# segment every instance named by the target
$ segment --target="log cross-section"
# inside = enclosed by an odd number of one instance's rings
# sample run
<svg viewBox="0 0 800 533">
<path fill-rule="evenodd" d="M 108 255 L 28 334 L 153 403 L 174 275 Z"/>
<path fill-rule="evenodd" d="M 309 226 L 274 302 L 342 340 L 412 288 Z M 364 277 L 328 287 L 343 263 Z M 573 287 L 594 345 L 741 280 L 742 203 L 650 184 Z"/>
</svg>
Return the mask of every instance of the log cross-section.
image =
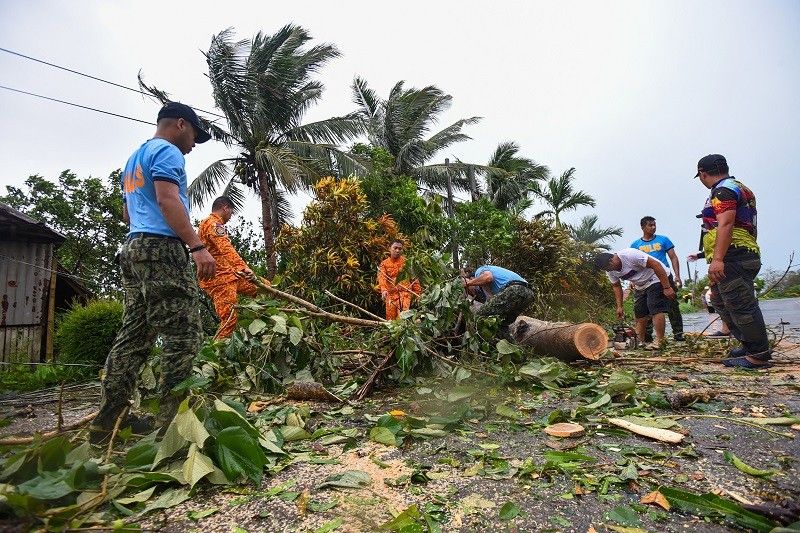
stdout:
<svg viewBox="0 0 800 533">
<path fill-rule="evenodd" d="M 573 361 L 581 359 L 596 360 L 605 352 L 608 346 L 608 335 L 604 328 L 594 323 L 587 323 L 575 324 L 564 322 L 550 322 L 520 315 L 510 327 L 510 333 L 517 344 L 531 347 L 540 355 L 554 357 L 564 361 Z"/>
</svg>

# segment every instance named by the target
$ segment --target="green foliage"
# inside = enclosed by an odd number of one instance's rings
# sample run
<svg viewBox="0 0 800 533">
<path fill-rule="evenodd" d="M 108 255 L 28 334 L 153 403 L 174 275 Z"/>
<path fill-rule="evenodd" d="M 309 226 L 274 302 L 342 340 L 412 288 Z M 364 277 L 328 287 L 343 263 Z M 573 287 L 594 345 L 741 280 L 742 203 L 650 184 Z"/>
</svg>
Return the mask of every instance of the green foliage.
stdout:
<svg viewBox="0 0 800 533">
<path fill-rule="evenodd" d="M 428 248 L 440 249 L 448 236 L 446 220 L 437 196 L 428 201 L 418 194 L 416 182 L 410 177 L 396 174 L 394 170 L 394 158 L 384 149 L 359 144 L 353 147 L 353 153 L 368 159 L 371 164 L 371 171 L 360 178 L 360 186 L 366 196 L 368 204 L 366 217 L 378 219 L 384 215 L 388 215 L 396 222 L 400 232 L 410 237 L 415 244 Z"/>
<path fill-rule="evenodd" d="M 0 392 L 11 391 L 24 392 L 38 390 L 59 385 L 62 382 L 70 383 L 85 380 L 97 375 L 97 369 L 93 368 L 62 366 L 57 364 L 48 365 L 15 365 L 0 372 Z"/>
<path fill-rule="evenodd" d="M 55 251 L 59 262 L 74 275 L 87 280 L 88 288 L 98 294 L 112 296 L 121 292 L 121 283 L 118 269 L 114 258 L 117 250 L 121 245 L 127 232 L 127 227 L 122 219 L 122 199 L 119 183 L 119 170 L 112 172 L 106 180 L 91 177 L 83 179 L 66 169 L 59 175 L 57 183 L 33 174 L 25 182 L 25 188 L 7 186 L 8 194 L 0 200 L 44 223 L 65 236 L 67 240 Z"/>
<path fill-rule="evenodd" d="M 462 251 L 462 263 L 468 265 L 470 269 L 485 264 L 497 264 L 516 271 L 524 276 L 520 271 L 502 262 L 498 262 L 503 254 L 508 255 L 514 239 L 513 228 L 514 216 L 497 208 L 486 197 L 476 201 L 457 204 L 453 224 L 456 235 L 456 239 Z"/>
<path fill-rule="evenodd" d="M 59 361 L 65 363 L 82 363 L 102 365 L 105 361 L 122 323 L 123 307 L 122 303 L 114 300 L 95 300 L 83 305 L 75 305 L 60 318 L 56 326 L 55 343 Z"/>
<path fill-rule="evenodd" d="M 362 307 L 380 309 L 380 303 L 377 291 L 377 272 L 380 262 L 386 257 L 391 242 L 396 239 L 405 240 L 393 219 L 387 215 L 374 219 L 364 215 L 368 210 L 366 197 L 361 191 L 358 181 L 354 178 L 339 180 L 324 178 L 313 187 L 317 198 L 306 207 L 301 226 L 297 228 L 287 226 L 283 228 L 278 245 L 285 267 L 283 275 L 291 292 L 313 300 L 318 291 L 327 290 Z"/>
<path fill-rule="evenodd" d="M 226 225 L 232 245 L 236 249 L 240 256 L 255 273 L 263 277 L 267 275 L 268 271 L 268 263 L 264 245 L 263 235 L 257 232 L 252 222 L 245 220 L 240 220 L 235 222 L 231 221 Z"/>
<path fill-rule="evenodd" d="M 548 205 L 548 209 L 538 214 L 537 217 L 552 216 L 556 226 L 561 226 L 560 216 L 562 212 L 573 210 L 580 206 L 595 206 L 595 201 L 593 197 L 584 191 L 574 189 L 575 168 L 571 168 L 557 177 L 550 177 L 544 182 L 535 182 L 532 189 L 533 193 Z"/>
</svg>

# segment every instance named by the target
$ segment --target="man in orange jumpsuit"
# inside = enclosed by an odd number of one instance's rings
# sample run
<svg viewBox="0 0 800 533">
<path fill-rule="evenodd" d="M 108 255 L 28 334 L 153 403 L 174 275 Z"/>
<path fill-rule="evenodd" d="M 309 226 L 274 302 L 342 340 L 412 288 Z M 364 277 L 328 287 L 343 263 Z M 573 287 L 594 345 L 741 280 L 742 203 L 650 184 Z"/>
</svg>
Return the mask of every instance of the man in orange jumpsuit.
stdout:
<svg viewBox="0 0 800 533">
<path fill-rule="evenodd" d="M 200 238 L 217 263 L 216 275 L 208 280 L 200 280 L 199 286 L 212 298 L 220 323 L 215 339 L 229 338 L 236 326 L 238 316 L 236 311 L 237 295 L 255 296 L 258 288 L 251 282 L 255 277 L 254 273 L 241 258 L 232 245 L 225 225 L 233 215 L 233 202 L 223 195 L 212 202 L 212 213 L 200 223 L 198 233 Z"/>
<path fill-rule="evenodd" d="M 421 287 L 418 280 L 409 281 L 405 280 L 397 282 L 397 277 L 404 267 L 405 258 L 402 254 L 403 250 L 403 245 L 401 241 L 395 239 L 390 246 L 390 256 L 381 262 L 378 271 L 378 282 L 381 292 L 381 296 L 385 303 L 386 319 L 391 320 L 398 318 L 399 313 L 410 308 L 412 296 L 417 298 L 421 293 Z"/>
</svg>

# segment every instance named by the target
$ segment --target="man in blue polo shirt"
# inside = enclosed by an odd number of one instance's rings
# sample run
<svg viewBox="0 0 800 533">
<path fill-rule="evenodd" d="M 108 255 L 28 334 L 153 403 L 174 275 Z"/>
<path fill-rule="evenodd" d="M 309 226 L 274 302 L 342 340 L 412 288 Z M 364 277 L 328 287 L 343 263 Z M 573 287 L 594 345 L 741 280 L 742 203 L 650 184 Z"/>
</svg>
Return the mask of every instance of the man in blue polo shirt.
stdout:
<svg viewBox="0 0 800 533">
<path fill-rule="evenodd" d="M 163 429 L 175 415 L 182 397 L 171 392 L 175 386 L 190 376 L 193 361 L 202 340 L 202 329 L 199 312 L 199 291 L 190 256 L 197 268 L 197 277 L 205 280 L 214 276 L 215 262 L 190 223 L 184 156 L 197 144 L 209 140 L 210 136 L 202 127 L 194 110 L 181 103 L 169 102 L 158 112 L 156 135 L 139 147 L 128 160 L 121 181 L 124 201 L 123 217 L 131 229 L 119 255 L 123 283 L 125 291 L 123 323 L 107 359 L 99 411 L 90 428 L 90 440 L 98 444 L 107 438 L 119 417 L 130 404 L 140 369 L 151 352 L 158 335 L 162 340 L 160 407 L 156 422 Z"/>
<path fill-rule="evenodd" d="M 465 288 L 470 295 L 475 295 L 477 287 L 481 289 L 486 297 L 486 301 L 476 313 L 477 316 L 499 316 L 501 320 L 501 333 L 506 334 L 509 325 L 534 302 L 535 294 L 525 279 L 515 272 L 498 266 L 490 265 L 485 265 L 478 268 L 472 277 L 463 276 Z"/>
<path fill-rule="evenodd" d="M 676 294 L 682 283 L 680 275 L 680 262 L 672 242 L 668 237 L 656 234 L 656 220 L 651 216 L 645 216 L 639 221 L 643 233 L 642 238 L 636 240 L 631 243 L 630 247 L 644 252 L 658 260 L 662 263 L 667 271 L 670 285 Z M 669 299 L 669 305 L 667 314 L 672 328 L 673 336 L 676 341 L 683 341 L 683 323 L 678 298 Z M 648 324 L 648 333 L 652 334 L 652 320 Z"/>
</svg>

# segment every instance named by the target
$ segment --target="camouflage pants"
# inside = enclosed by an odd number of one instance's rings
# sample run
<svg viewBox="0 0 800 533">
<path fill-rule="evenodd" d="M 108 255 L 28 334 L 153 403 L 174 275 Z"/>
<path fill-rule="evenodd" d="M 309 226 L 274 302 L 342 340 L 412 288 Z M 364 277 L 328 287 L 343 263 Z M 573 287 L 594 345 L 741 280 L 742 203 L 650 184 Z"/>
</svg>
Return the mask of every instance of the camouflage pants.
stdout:
<svg viewBox="0 0 800 533">
<path fill-rule="evenodd" d="M 498 293 L 492 297 L 484 304 L 480 308 L 476 313 L 477 316 L 497 316 L 501 318 L 501 329 L 506 329 L 521 314 L 532 304 L 535 297 L 533 290 L 526 286 L 518 284 L 514 284 L 505 287 Z"/>
<path fill-rule="evenodd" d="M 125 294 L 123 322 L 106 362 L 100 408 L 92 426 L 110 430 L 120 413 L 129 403 L 136 385 L 139 372 L 153 348 L 156 336 L 160 335 L 163 343 L 160 384 L 161 400 L 157 423 L 164 426 L 174 415 L 183 396 L 170 392 L 173 387 L 190 376 L 193 359 L 201 344 L 202 334 L 199 310 L 199 291 L 193 267 L 183 244 L 178 240 L 144 236 L 131 239 L 124 245 L 119 257 Z"/>
</svg>

